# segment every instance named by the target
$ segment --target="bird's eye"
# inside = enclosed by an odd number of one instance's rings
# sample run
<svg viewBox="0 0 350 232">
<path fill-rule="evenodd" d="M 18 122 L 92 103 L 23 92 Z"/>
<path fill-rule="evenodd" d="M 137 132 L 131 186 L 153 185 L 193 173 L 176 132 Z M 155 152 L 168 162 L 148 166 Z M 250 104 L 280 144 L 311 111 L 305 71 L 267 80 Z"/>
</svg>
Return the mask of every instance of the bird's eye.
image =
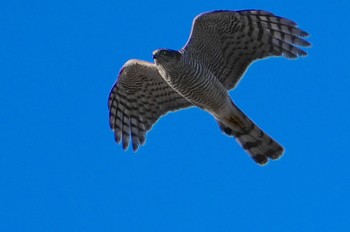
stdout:
<svg viewBox="0 0 350 232">
<path fill-rule="evenodd" d="M 162 55 L 166 55 L 167 53 L 167 51 L 163 50 L 161 52 Z"/>
</svg>

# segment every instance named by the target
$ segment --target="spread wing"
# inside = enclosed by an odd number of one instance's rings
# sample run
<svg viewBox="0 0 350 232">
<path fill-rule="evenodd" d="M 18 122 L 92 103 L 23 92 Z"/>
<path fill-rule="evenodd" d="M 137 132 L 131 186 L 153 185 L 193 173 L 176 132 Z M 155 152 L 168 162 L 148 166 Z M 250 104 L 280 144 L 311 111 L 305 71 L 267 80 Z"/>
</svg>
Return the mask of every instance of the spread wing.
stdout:
<svg viewBox="0 0 350 232">
<path fill-rule="evenodd" d="M 134 152 L 140 145 L 144 144 L 146 133 L 159 118 L 168 112 L 177 110 L 191 106 L 191 104 L 176 92 L 163 80 L 154 64 L 142 61 L 134 60 L 130 60 L 124 65 L 119 74 L 118 80 L 114 85 L 110 93 L 108 102 L 110 127 L 114 131 L 116 143 L 122 142 L 123 149 L 126 149 L 129 145 L 131 139 Z"/>
<path fill-rule="evenodd" d="M 291 20 L 279 17 L 265 11 L 251 10 L 244 11 L 215 11 L 202 14 L 196 17 L 193 23 L 191 35 L 183 50 L 194 58 L 199 60 L 209 68 L 223 84 L 227 89 L 231 89 L 235 87 L 249 65 L 255 60 L 271 56 L 284 56 L 288 58 L 295 58 L 299 56 L 305 56 L 306 52 L 297 47 L 300 46 L 310 46 L 310 43 L 301 37 L 307 37 L 308 33 L 298 28 L 296 24 Z"/>
</svg>

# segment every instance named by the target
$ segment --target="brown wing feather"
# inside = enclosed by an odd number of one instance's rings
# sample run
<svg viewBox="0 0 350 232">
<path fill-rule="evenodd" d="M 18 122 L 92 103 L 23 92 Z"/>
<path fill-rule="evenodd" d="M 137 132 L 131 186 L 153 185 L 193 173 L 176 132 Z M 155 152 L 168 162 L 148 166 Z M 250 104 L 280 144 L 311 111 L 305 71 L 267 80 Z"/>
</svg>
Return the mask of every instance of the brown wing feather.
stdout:
<svg viewBox="0 0 350 232">
<path fill-rule="evenodd" d="M 191 106 L 191 104 L 176 92 L 163 80 L 154 64 L 142 61 L 134 60 L 129 60 L 123 67 L 120 72 L 117 80 L 110 93 L 108 102 L 110 127 L 115 132 L 115 140 L 119 143 L 121 142 L 124 149 L 128 148 L 131 138 L 133 150 L 137 150 L 140 145 L 144 144 L 145 140 L 146 134 L 160 117 L 168 112 L 177 110 Z"/>
<path fill-rule="evenodd" d="M 245 10 L 243 11 L 217 11 L 205 13 L 198 16 L 194 19 L 191 35 L 183 50 L 206 65 L 223 84 L 227 89 L 231 89 L 235 87 L 250 64 L 255 60 L 271 56 L 284 56 L 288 58 L 295 58 L 299 56 L 305 56 L 307 53 L 296 46 L 310 46 L 310 43 L 301 38 L 308 36 L 308 33 L 296 27 L 296 23 L 290 20 L 276 16 L 269 12 L 254 10 Z"/>
</svg>

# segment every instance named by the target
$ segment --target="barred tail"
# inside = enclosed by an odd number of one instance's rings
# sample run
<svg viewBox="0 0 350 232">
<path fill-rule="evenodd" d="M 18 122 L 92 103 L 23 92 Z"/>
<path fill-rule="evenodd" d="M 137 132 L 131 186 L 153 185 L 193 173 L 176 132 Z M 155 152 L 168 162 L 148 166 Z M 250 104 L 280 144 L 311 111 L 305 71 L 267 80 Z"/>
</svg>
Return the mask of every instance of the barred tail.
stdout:
<svg viewBox="0 0 350 232">
<path fill-rule="evenodd" d="M 234 136 L 239 144 L 243 147 L 256 163 L 263 165 L 267 163 L 269 159 L 275 160 L 281 157 L 285 149 L 277 142 L 264 132 L 252 121 L 240 110 L 235 106 L 238 110 L 235 115 L 230 118 L 224 122 L 217 121 L 221 130 L 226 134 L 230 136 Z"/>
</svg>

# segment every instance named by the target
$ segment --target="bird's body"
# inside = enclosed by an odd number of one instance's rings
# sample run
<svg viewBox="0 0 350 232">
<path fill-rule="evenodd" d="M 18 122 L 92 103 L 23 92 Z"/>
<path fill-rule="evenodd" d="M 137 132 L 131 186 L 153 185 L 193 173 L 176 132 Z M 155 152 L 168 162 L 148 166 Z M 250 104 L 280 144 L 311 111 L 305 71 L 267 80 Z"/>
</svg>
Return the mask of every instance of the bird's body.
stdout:
<svg viewBox="0 0 350 232">
<path fill-rule="evenodd" d="M 115 138 L 118 143 L 122 140 L 123 148 L 127 147 L 131 137 L 134 150 L 144 143 L 146 133 L 162 114 L 192 106 L 197 106 L 213 115 L 222 131 L 226 134 L 235 138 L 257 163 L 264 164 L 270 159 L 277 159 L 283 154 L 284 148 L 264 132 L 237 107 L 229 96 L 228 91 L 235 87 L 249 65 L 255 60 L 271 56 L 279 56 L 283 55 L 290 58 L 306 55 L 304 51 L 294 45 L 309 46 L 308 42 L 300 38 L 308 35 L 307 33 L 297 28 L 295 23 L 287 19 L 282 18 L 265 11 L 247 10 L 249 11 L 217 11 L 205 13 L 196 17 L 189 40 L 182 50 L 159 49 L 153 52 L 154 64 L 136 60 L 128 61 L 123 67 L 109 97 L 110 121 L 111 128 L 115 131 Z"/>
<path fill-rule="evenodd" d="M 201 63 L 190 57 L 188 57 L 186 53 L 165 49 L 167 50 L 159 50 L 155 51 L 153 57 L 154 57 L 156 66 L 159 72 L 168 85 L 187 100 L 193 104 L 203 109 L 213 113 L 221 109 L 229 98 L 228 92 L 227 91 L 219 80 L 203 65 Z M 177 54 L 173 56 L 169 56 L 170 53 Z M 179 70 L 187 70 L 186 72 L 182 72 Z M 168 55 L 170 59 L 166 59 Z"/>
</svg>

